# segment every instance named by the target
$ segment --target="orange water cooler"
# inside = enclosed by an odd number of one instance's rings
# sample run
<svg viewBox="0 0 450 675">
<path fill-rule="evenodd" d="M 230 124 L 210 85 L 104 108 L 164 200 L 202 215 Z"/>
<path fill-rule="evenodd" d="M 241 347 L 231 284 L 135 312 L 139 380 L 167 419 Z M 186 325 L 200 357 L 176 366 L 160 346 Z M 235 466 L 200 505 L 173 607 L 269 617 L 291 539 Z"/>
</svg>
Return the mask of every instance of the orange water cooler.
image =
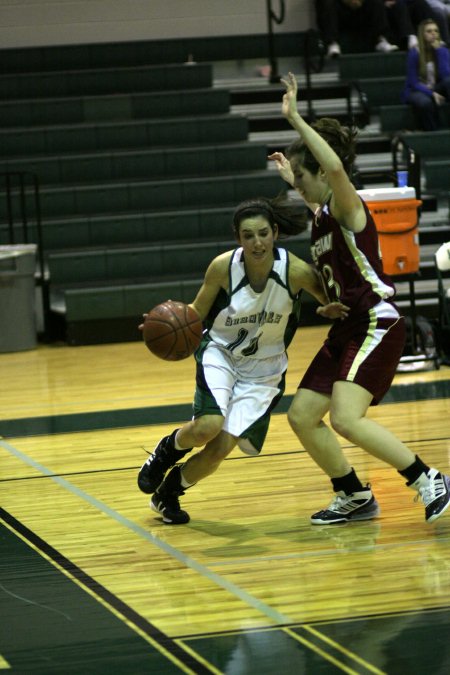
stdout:
<svg viewBox="0 0 450 675">
<path fill-rule="evenodd" d="M 358 193 L 366 203 L 374 219 L 379 238 L 384 270 L 388 275 L 399 275 L 415 273 L 419 270 L 420 258 L 418 223 L 418 207 L 423 203 L 416 199 L 415 189 L 411 187 L 400 187 L 398 188 L 380 188 L 359 190 Z"/>
</svg>

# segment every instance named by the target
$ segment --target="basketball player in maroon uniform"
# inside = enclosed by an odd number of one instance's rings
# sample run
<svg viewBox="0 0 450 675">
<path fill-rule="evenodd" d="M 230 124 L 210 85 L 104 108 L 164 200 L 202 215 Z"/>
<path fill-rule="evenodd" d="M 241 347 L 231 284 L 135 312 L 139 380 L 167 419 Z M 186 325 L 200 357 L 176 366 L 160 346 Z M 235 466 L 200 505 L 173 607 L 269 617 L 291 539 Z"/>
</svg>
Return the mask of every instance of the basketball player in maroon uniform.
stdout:
<svg viewBox="0 0 450 675">
<path fill-rule="evenodd" d="M 349 308 L 345 319 L 335 321 L 324 344 L 307 369 L 288 413 L 289 423 L 312 458 L 330 477 L 335 495 L 329 506 L 310 517 L 313 524 L 322 525 L 375 518 L 380 509 L 369 485 L 363 485 L 347 460 L 335 435 L 322 420 L 329 411 L 331 427 L 346 439 L 394 467 L 418 493 L 425 506 L 425 520 L 430 523 L 440 516 L 450 504 L 450 478 L 427 465 L 388 430 L 366 417 L 368 407 L 379 402 L 390 386 L 403 350 L 405 338 L 405 323 L 393 302 L 395 291 L 393 283 L 383 271 L 375 225 L 370 213 L 350 181 L 349 174 L 355 155 L 355 132 L 340 125 L 336 119 L 324 118 L 311 126 L 302 118 L 297 109 L 297 82 L 291 72 L 283 82 L 286 87 L 282 107 L 283 114 L 301 137 L 288 148 L 287 157 L 278 152 L 270 156 L 284 179 L 294 187 L 314 214 L 311 239 L 312 254 L 330 301 L 338 301 Z"/>
</svg>

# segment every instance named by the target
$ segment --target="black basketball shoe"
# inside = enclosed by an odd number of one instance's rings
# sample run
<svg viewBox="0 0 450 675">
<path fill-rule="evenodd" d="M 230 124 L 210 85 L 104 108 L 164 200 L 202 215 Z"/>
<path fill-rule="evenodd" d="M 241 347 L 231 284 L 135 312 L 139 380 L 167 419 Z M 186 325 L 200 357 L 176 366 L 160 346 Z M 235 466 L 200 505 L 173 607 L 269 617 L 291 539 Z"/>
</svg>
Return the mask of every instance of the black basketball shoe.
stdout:
<svg viewBox="0 0 450 675">
<path fill-rule="evenodd" d="M 415 488 L 418 492 L 416 499 L 420 499 L 425 504 L 425 520 L 429 523 L 433 522 L 445 512 L 450 505 L 450 477 L 440 473 L 436 468 L 430 468 L 427 474 L 423 473 L 418 480 L 411 484 L 411 487 Z"/>
<path fill-rule="evenodd" d="M 152 453 L 140 469 L 137 480 L 139 489 L 146 494 L 152 494 L 162 482 L 167 471 L 193 449 L 191 448 L 184 450 L 176 450 L 174 444 L 175 436 L 178 430 L 177 428 L 168 436 L 163 437 L 159 442 Z"/>
<path fill-rule="evenodd" d="M 152 497 L 150 503 L 151 509 L 162 515 L 163 522 L 167 524 L 185 524 L 189 522 L 190 518 L 189 514 L 180 508 L 179 497 L 183 495 L 184 491 L 181 485 L 181 467 L 175 466 L 169 473 L 165 479 L 158 488 Z"/>
<path fill-rule="evenodd" d="M 347 495 L 342 491 L 337 492 L 331 503 L 327 508 L 312 515 L 310 520 L 313 525 L 324 525 L 376 518 L 380 512 L 379 506 L 368 484 L 364 490 Z"/>
</svg>

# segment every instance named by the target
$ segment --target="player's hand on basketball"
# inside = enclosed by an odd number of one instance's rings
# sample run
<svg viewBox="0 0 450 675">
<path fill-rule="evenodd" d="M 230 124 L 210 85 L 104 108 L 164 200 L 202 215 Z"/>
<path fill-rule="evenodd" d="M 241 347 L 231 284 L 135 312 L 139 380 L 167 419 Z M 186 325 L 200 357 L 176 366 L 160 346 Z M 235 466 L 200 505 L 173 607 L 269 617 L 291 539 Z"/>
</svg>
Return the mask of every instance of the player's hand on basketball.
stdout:
<svg viewBox="0 0 450 675">
<path fill-rule="evenodd" d="M 144 327 L 144 324 L 149 313 L 147 312 L 145 313 L 143 313 L 143 322 L 137 326 L 140 331 L 143 331 Z M 169 298 L 167 302 L 173 302 Z"/>
<path fill-rule="evenodd" d="M 286 91 L 283 97 L 282 104 L 282 113 L 289 121 L 298 113 L 297 104 L 297 96 L 298 86 L 297 81 L 293 73 L 289 72 L 289 73 L 286 79 L 280 79 L 286 88 Z"/>
<path fill-rule="evenodd" d="M 332 319 L 330 320 L 339 319 L 343 320 L 347 317 L 351 308 L 339 302 L 331 302 L 326 305 L 317 307 L 316 313 L 325 318 Z"/>
<path fill-rule="evenodd" d="M 142 323 L 138 325 L 138 329 L 141 331 L 143 331 L 144 325 L 145 320 L 148 315 L 148 313 L 145 313 L 141 316 L 143 316 L 143 323 Z"/>
<path fill-rule="evenodd" d="M 294 186 L 294 177 L 292 169 L 289 161 L 282 152 L 275 152 L 268 156 L 268 160 L 274 161 L 280 175 L 284 180 L 292 186 Z"/>
</svg>

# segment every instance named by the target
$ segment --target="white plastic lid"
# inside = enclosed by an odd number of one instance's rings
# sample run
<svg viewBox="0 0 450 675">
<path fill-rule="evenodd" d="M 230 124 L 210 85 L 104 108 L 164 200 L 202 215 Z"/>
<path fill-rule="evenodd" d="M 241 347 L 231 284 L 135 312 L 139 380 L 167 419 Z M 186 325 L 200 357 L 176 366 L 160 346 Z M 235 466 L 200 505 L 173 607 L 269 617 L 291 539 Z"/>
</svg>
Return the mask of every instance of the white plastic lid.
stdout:
<svg viewBox="0 0 450 675">
<path fill-rule="evenodd" d="M 416 199 L 416 193 L 414 187 L 405 186 L 405 187 L 363 189 L 357 191 L 358 193 L 364 201 L 369 202 L 396 200 L 407 199 Z"/>
<path fill-rule="evenodd" d="M 439 270 L 445 271 L 450 270 L 450 242 L 446 242 L 440 246 L 435 255 L 437 264 Z"/>
</svg>

